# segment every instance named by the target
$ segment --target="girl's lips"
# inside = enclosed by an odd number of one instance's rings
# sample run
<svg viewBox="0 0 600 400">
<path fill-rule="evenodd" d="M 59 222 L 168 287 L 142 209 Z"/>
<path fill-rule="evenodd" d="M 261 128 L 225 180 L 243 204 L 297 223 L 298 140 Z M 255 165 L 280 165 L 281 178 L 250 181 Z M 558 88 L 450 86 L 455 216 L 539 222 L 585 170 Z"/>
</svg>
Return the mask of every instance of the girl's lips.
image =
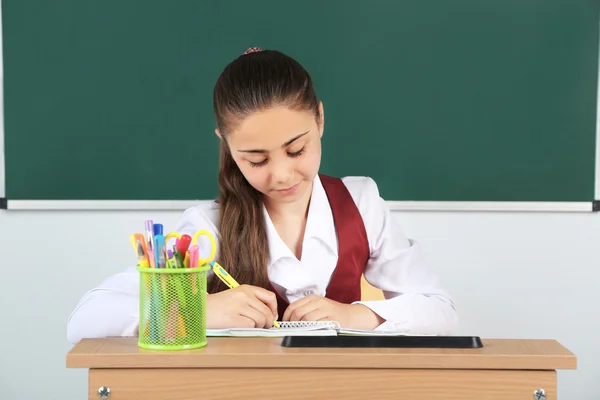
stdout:
<svg viewBox="0 0 600 400">
<path fill-rule="evenodd" d="M 280 190 L 277 190 L 277 192 L 285 195 L 294 193 L 298 188 L 300 186 L 300 182 L 295 185 L 289 188 L 284 189 Z"/>
</svg>

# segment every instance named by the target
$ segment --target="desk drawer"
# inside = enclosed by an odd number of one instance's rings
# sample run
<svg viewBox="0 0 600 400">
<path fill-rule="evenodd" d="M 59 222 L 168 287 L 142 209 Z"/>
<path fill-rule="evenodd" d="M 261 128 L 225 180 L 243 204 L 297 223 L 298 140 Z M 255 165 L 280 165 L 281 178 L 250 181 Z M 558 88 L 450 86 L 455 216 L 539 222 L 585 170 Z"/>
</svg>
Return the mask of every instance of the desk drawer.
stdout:
<svg viewBox="0 0 600 400">
<path fill-rule="evenodd" d="M 231 399 L 290 400 L 323 399 L 368 400 L 534 400 L 535 389 L 544 389 L 546 397 L 539 400 L 556 400 L 556 371 L 485 370 L 399 369 L 252 369 L 91 369 L 89 374 L 89 400 L 100 400 L 97 392 L 100 387 L 110 388 L 109 400 L 227 400 Z"/>
</svg>

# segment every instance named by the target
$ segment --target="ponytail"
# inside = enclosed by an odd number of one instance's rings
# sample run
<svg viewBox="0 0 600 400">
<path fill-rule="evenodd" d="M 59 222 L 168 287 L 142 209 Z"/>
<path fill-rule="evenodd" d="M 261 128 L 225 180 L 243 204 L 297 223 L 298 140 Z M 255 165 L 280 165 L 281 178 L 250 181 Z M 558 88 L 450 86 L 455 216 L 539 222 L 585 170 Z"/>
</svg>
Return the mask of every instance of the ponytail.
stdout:
<svg viewBox="0 0 600 400">
<path fill-rule="evenodd" d="M 220 191 L 220 203 L 218 223 L 219 233 L 219 263 L 227 268 L 229 273 L 241 284 L 248 284 L 265 288 L 269 286 L 267 267 L 269 253 L 263 208 L 262 195 L 250 185 L 242 174 L 232 157 L 227 142 L 223 139 L 220 146 L 220 166 L 218 176 Z M 214 293 L 227 289 L 220 279 L 213 279 L 209 287 L 209 293 Z"/>
</svg>

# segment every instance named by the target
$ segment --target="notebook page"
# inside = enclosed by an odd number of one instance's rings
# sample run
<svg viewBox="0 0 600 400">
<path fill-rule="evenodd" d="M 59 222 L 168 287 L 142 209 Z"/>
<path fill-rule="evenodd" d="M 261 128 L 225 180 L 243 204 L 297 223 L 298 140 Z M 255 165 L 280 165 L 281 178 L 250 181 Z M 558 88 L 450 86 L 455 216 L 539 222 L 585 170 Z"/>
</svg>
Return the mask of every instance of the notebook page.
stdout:
<svg viewBox="0 0 600 400">
<path fill-rule="evenodd" d="M 337 322 L 329 321 L 325 322 L 297 321 L 287 321 L 283 322 L 279 322 L 280 328 L 273 327 L 268 329 L 260 328 L 240 328 L 218 329 L 206 329 L 207 337 L 273 337 L 296 336 L 336 336 L 339 325 Z"/>
</svg>

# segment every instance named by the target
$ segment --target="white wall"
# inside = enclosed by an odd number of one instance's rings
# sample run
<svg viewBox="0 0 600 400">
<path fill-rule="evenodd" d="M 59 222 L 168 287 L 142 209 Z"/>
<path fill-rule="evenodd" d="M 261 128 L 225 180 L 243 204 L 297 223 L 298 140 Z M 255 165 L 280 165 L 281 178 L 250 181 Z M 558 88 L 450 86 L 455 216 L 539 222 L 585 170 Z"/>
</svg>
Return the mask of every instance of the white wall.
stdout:
<svg viewBox="0 0 600 400">
<path fill-rule="evenodd" d="M 458 304 L 462 325 L 459 333 L 479 335 L 486 338 L 551 338 L 559 341 L 578 355 L 578 370 L 559 372 L 559 396 L 563 399 L 589 400 L 598 399 L 596 388 L 600 373 L 600 347 L 596 342 L 600 326 L 598 307 L 600 301 L 600 214 L 534 213 L 477 213 L 415 212 L 396 214 L 408 234 L 424 245 L 431 263 L 439 273 Z M 0 281 L 0 308 L 3 314 L 0 331 L 0 386 L 3 398 L 14 400 L 47 399 L 73 400 L 86 398 L 87 370 L 65 369 L 65 355 L 71 347 L 66 340 L 66 319 L 81 295 L 105 278 L 135 261 L 128 237 L 134 231 L 140 230 L 144 220 L 150 218 L 164 223 L 166 231 L 175 224 L 181 212 L 5 212 L 0 212 L 0 265 L 5 272 Z"/>
</svg>

